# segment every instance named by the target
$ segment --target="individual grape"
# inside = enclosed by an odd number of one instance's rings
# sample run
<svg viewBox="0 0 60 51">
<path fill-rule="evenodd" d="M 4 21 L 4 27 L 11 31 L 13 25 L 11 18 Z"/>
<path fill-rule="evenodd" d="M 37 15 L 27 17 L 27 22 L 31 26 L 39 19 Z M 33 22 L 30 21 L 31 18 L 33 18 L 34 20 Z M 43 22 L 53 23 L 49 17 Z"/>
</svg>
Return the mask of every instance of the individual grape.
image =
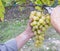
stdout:
<svg viewBox="0 0 60 51">
<path fill-rule="evenodd" d="M 39 20 L 39 17 L 35 16 L 34 15 L 33 20 Z"/>
<path fill-rule="evenodd" d="M 36 11 L 32 11 L 31 14 L 34 15 L 36 14 Z"/>
<path fill-rule="evenodd" d="M 45 21 L 45 19 L 46 19 L 43 15 L 41 19 Z"/>
<path fill-rule="evenodd" d="M 40 43 L 39 40 L 36 40 L 34 45 L 37 47 L 39 47 Z"/>
<path fill-rule="evenodd" d="M 35 47 L 37 47 L 38 49 L 39 45 L 40 44 L 35 43 L 35 45 L 34 43 Z"/>
<path fill-rule="evenodd" d="M 39 30 L 37 30 L 37 33 L 40 34 L 42 32 Z"/>
<path fill-rule="evenodd" d="M 45 33 L 46 29 L 45 27 L 44 27 L 42 27 L 42 31 L 44 31 Z"/>
<path fill-rule="evenodd" d="M 46 29 L 50 26 L 46 24 L 45 27 Z"/>
<path fill-rule="evenodd" d="M 41 12 L 37 12 L 36 15 L 36 16 L 40 18 L 42 13 Z"/>
<path fill-rule="evenodd" d="M 39 28 L 42 32 L 42 27 L 44 26 L 40 25 Z"/>
<path fill-rule="evenodd" d="M 35 36 L 35 40 L 39 40 L 39 36 L 38 38 L 39 35 L 35 34 L 38 36 Z"/>
<path fill-rule="evenodd" d="M 46 23 L 50 23 L 50 22 L 47 18 Z"/>
<path fill-rule="evenodd" d="M 43 19 L 39 19 L 39 23 L 44 23 L 44 20 Z"/>
<path fill-rule="evenodd" d="M 40 34 L 39 39 L 40 41 L 44 40 L 44 36 L 43 38 Z"/>
<path fill-rule="evenodd" d="M 31 18 L 35 17 L 33 16 L 36 15 L 36 11 L 32 11 L 30 15 L 30 19 Z"/>
<path fill-rule="evenodd" d="M 34 15 L 30 15 L 30 19 L 34 17 Z"/>
<path fill-rule="evenodd" d="M 34 43 L 39 44 L 39 40 L 35 40 L 37 41 Z"/>
<path fill-rule="evenodd" d="M 40 26 L 40 24 L 41 23 L 37 22 L 37 26 Z"/>
<path fill-rule="evenodd" d="M 37 22 L 35 21 L 31 23 L 31 26 L 33 26 L 37 25 Z"/>
<path fill-rule="evenodd" d="M 34 30 L 38 29 L 38 26 L 34 26 L 33 28 Z"/>
</svg>

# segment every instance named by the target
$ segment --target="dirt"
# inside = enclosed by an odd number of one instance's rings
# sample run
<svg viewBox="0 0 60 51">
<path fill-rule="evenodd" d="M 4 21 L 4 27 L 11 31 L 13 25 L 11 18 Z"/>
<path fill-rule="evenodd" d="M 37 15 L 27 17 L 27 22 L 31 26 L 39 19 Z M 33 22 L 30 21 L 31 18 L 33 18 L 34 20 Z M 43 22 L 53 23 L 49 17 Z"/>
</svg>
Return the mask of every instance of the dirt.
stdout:
<svg viewBox="0 0 60 51">
<path fill-rule="evenodd" d="M 14 6 L 10 8 L 8 7 L 6 8 L 5 19 L 6 20 L 18 19 L 22 20 L 20 19 L 25 19 L 29 17 L 31 10 L 30 8 L 32 7 L 26 7 L 25 10 L 21 11 L 19 10 L 20 6 Z"/>
</svg>

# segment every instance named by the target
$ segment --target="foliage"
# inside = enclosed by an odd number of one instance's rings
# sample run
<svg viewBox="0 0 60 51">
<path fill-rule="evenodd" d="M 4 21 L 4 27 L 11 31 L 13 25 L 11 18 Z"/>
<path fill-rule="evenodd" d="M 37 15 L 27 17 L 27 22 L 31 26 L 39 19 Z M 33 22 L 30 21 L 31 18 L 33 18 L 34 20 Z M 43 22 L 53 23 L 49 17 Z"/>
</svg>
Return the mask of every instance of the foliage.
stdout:
<svg viewBox="0 0 60 51">
<path fill-rule="evenodd" d="M 0 21 L 3 21 L 4 19 L 5 8 L 4 7 L 15 5 L 16 7 L 16 4 L 22 5 L 20 4 L 26 3 L 26 0 L 0 0 Z"/>
<path fill-rule="evenodd" d="M 5 9 L 1 0 L 0 1 L 0 20 L 3 21 L 4 19 L 4 17 Z"/>
<path fill-rule="evenodd" d="M 22 5 L 20 4 L 26 3 L 26 0 L 2 0 L 3 4 L 5 7 L 14 5 L 15 4 Z"/>
<path fill-rule="evenodd" d="M 41 8 L 43 5 L 51 6 L 54 7 L 60 4 L 60 0 L 31 0 L 32 3 L 38 6 L 35 6 L 35 9 L 37 9 L 37 10 L 41 10 Z M 40 8 L 40 9 L 39 9 Z"/>
<path fill-rule="evenodd" d="M 52 6 L 57 3 L 57 2 L 60 2 L 60 1 L 56 0 L 31 0 L 31 2 L 35 4 L 43 6 L 42 5 Z M 55 2 L 56 2 L 56 3 L 55 3 Z"/>
<path fill-rule="evenodd" d="M 14 0 L 2 0 L 4 6 L 6 7 L 7 6 L 11 6 L 13 4 Z"/>
<path fill-rule="evenodd" d="M 26 0 L 16 0 L 17 4 L 22 5 L 20 4 L 26 3 Z"/>
<path fill-rule="evenodd" d="M 0 5 L 2 5 L 2 9 L 0 8 L 0 10 L 3 10 L 3 11 L 0 11 L 1 14 L 0 14 L 0 17 L 2 17 L 2 18 L 0 18 L 1 19 L 3 20 L 4 19 L 4 13 L 5 13 L 5 10 L 4 7 L 7 7 L 7 6 L 16 6 L 17 3 L 19 5 L 25 4 L 26 2 L 28 2 L 28 0 L 0 0 L 1 4 Z M 60 4 L 60 0 L 29 0 L 30 1 L 32 2 L 33 4 L 40 5 L 41 7 L 42 5 L 54 6 L 55 5 L 56 6 L 57 4 Z M 41 10 L 41 8 L 39 9 L 39 6 L 35 6 L 36 9 Z M 56 4 L 56 3 L 58 3 Z M 21 8 L 21 9 L 23 9 Z M 3 12 L 3 13 L 2 12 Z"/>
</svg>

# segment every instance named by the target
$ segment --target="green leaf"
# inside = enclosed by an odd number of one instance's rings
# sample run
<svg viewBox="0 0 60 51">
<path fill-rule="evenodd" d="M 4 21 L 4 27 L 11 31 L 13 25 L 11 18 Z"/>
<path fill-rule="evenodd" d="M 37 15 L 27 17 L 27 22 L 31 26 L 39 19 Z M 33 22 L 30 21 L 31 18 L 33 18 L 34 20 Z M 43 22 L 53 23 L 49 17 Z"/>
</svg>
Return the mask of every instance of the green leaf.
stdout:
<svg viewBox="0 0 60 51">
<path fill-rule="evenodd" d="M 16 3 L 20 5 L 27 2 L 26 1 L 26 0 L 15 0 L 18 2 Z"/>
<path fill-rule="evenodd" d="M 1 0 L 0 1 L 0 18 L 2 22 L 4 18 L 5 9 Z"/>
<path fill-rule="evenodd" d="M 12 6 L 14 4 L 12 3 L 16 1 L 14 0 L 2 0 L 3 4 L 5 7 L 8 6 Z"/>
</svg>

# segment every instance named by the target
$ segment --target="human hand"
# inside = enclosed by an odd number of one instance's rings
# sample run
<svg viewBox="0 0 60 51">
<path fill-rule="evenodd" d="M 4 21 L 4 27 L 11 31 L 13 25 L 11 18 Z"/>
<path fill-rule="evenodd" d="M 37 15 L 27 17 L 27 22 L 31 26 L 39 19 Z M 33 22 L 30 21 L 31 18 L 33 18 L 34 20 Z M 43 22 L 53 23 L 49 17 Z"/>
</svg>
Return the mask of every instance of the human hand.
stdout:
<svg viewBox="0 0 60 51">
<path fill-rule="evenodd" d="M 26 30 L 25 30 L 27 34 L 29 37 L 33 37 L 34 35 L 32 31 L 32 27 L 30 25 L 32 21 L 32 19 L 30 19 L 27 26 Z"/>
<path fill-rule="evenodd" d="M 60 6 L 58 6 L 54 8 L 51 14 L 51 22 L 53 26 L 56 30 L 56 31 L 60 33 Z"/>
<path fill-rule="evenodd" d="M 33 21 L 30 19 L 27 26 L 26 30 L 23 32 L 18 36 L 16 38 L 17 45 L 18 49 L 22 47 L 30 38 L 34 36 L 34 35 L 31 28 L 30 23 Z"/>
</svg>

